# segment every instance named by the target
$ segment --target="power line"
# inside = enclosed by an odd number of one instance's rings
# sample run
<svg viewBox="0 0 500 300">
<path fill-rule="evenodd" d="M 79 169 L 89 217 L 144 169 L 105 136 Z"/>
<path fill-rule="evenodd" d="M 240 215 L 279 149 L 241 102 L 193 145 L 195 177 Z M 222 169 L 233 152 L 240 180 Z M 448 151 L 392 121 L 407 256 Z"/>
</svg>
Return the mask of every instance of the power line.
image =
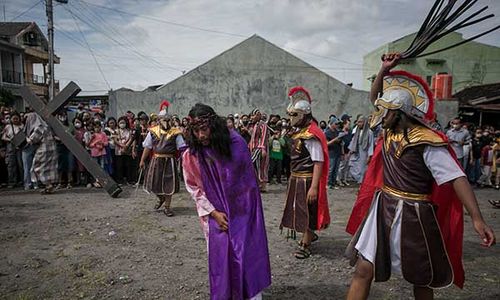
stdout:
<svg viewBox="0 0 500 300">
<path fill-rule="evenodd" d="M 124 14 L 154 21 L 180 27 L 207 32 L 225 35 L 238 37 L 247 38 L 248 36 L 240 34 L 223 31 L 218 30 L 214 30 L 191 25 L 168 21 L 154 17 L 149 15 L 137 14 L 128 12 L 118 9 L 106 6 L 90 3 L 83 0 L 79 0 L 79 1 L 92 6 L 116 12 L 120 14 Z M 321 58 L 339 62 L 347 64 L 356 65 L 362 65 L 362 64 L 351 62 L 344 60 L 339 59 L 332 57 L 320 55 L 306 51 L 294 48 L 286 47 L 291 50 L 314 56 Z"/>
<path fill-rule="evenodd" d="M 84 6 L 82 6 L 82 9 L 79 9 L 80 12 L 87 11 L 92 15 L 102 24 L 104 29 L 108 29 L 111 35 L 120 37 L 129 47 L 134 49 L 138 52 L 142 54 L 139 49 L 135 46 L 133 42 L 129 39 L 111 24 L 110 24 L 100 15 L 92 10 L 84 2 Z M 162 63 L 149 56 L 143 54 L 143 56 L 147 58 L 157 64 L 158 66 L 165 67 L 178 71 L 184 71 L 177 68 L 171 66 L 167 64 Z M 92 17 L 86 16 L 87 18 L 92 21 Z"/>
<path fill-rule="evenodd" d="M 284 47 L 289 49 L 291 49 L 290 50 L 299 52 L 314 56 L 321 58 L 328 59 L 334 61 L 336 61 L 341 62 L 346 64 L 357 65 L 361 66 L 363 64 L 355 63 L 339 59 L 326 56 L 316 54 L 302 50 L 297 49 L 288 47 Z"/>
<path fill-rule="evenodd" d="M 109 39 L 117 45 L 124 48 L 128 49 L 138 56 L 138 57 L 143 59 L 144 61 L 149 63 L 153 66 L 157 68 L 167 68 L 181 72 L 184 70 L 173 67 L 168 66 L 160 63 L 153 59 L 149 58 L 138 50 L 133 47 L 130 43 L 122 43 L 115 37 L 104 30 L 98 28 L 99 26 L 92 20 L 86 20 L 74 13 L 70 8 L 64 7 L 65 9 L 82 22 L 96 31 L 100 33 L 105 37 Z"/>
<path fill-rule="evenodd" d="M 141 18 L 175 26 L 186 28 L 207 32 L 226 35 L 231 36 L 237 37 L 241 37 L 245 38 L 246 36 L 239 34 L 222 31 L 204 28 L 185 24 L 169 21 L 152 16 L 145 15 L 132 13 L 117 9 L 87 2 L 83 0 L 80 1 L 92 6 L 93 6 L 108 10 Z"/>
<path fill-rule="evenodd" d="M 112 64 L 110 65 L 112 65 L 118 68 L 122 68 L 128 71 L 124 73 L 129 74 L 134 74 L 141 78 L 145 80 L 149 80 L 133 70 L 129 68 L 121 62 L 120 63 L 114 62 L 110 59 L 107 60 Z M 58 30 L 55 32 L 60 33 L 70 40 L 79 45 L 82 47 L 86 48 L 86 47 L 83 42 L 80 41 L 68 33 L 62 30 L 57 26 L 54 27 Z M 99 57 L 103 57 L 114 58 L 111 56 L 104 55 L 100 54 L 95 54 L 100 52 L 98 52 L 94 50 L 94 54 Z"/>
<path fill-rule="evenodd" d="M 9 21 L 11 22 L 18 18 L 22 16 L 38 5 L 44 1 L 42 0 L 41 0 L 37 2 L 33 5 L 24 11 L 17 15 Z"/>
<path fill-rule="evenodd" d="M 84 41 L 96 64 L 97 67 L 102 77 L 109 89 L 111 89 L 111 87 L 102 70 L 97 59 L 94 54 L 94 53 L 87 40 L 85 36 L 81 30 L 79 25 L 74 16 L 72 12 L 70 12 L 73 17 L 74 22 Z"/>
</svg>

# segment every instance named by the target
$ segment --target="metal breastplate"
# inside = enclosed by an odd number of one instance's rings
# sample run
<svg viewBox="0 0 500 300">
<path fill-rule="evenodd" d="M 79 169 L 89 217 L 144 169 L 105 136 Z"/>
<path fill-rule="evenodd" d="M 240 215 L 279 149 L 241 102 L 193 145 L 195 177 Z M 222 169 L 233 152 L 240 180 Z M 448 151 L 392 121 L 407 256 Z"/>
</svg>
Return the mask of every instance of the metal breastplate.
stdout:
<svg viewBox="0 0 500 300">
<path fill-rule="evenodd" d="M 178 135 L 173 135 L 168 138 L 167 139 L 167 135 L 162 135 L 158 138 L 154 136 L 153 135 L 154 143 L 154 152 L 158 154 L 175 154 L 177 150 L 176 140 L 177 136 Z"/>
<path fill-rule="evenodd" d="M 312 173 L 313 169 L 314 163 L 308 150 L 305 146 L 305 140 L 298 138 L 293 140 L 293 143 L 291 151 L 291 171 L 295 173 Z"/>
<path fill-rule="evenodd" d="M 423 155 L 425 145 L 420 145 L 406 148 L 398 158 L 396 154 L 397 142 L 392 142 L 387 150 L 385 144 L 383 150 L 384 173 L 383 173 L 385 185 L 408 193 L 427 194 L 431 193 L 433 178 L 432 174 L 424 162 Z"/>
</svg>

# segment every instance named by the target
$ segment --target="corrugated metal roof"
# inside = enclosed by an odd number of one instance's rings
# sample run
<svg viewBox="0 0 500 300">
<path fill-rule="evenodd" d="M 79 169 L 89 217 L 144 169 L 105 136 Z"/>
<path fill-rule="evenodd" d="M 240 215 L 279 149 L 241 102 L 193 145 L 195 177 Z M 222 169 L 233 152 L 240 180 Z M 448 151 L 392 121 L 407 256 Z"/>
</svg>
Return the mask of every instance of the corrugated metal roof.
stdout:
<svg viewBox="0 0 500 300">
<path fill-rule="evenodd" d="M 0 36 L 14 36 L 32 24 L 31 22 L 0 22 Z"/>
</svg>

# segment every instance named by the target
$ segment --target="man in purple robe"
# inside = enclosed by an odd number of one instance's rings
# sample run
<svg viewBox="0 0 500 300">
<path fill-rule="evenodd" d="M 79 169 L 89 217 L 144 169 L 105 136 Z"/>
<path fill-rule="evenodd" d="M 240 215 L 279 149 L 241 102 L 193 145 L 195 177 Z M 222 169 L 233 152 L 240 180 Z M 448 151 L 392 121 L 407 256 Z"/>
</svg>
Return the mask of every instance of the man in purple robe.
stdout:
<svg viewBox="0 0 500 300">
<path fill-rule="evenodd" d="M 270 285 L 271 281 L 269 255 L 260 193 L 247 144 L 241 136 L 234 131 L 227 128 L 226 123 L 210 106 L 198 103 L 189 111 L 189 128 L 187 136 L 188 149 L 183 153 L 183 168 L 186 188 L 195 201 L 207 242 L 211 299 L 260 299 L 262 290 Z"/>
</svg>

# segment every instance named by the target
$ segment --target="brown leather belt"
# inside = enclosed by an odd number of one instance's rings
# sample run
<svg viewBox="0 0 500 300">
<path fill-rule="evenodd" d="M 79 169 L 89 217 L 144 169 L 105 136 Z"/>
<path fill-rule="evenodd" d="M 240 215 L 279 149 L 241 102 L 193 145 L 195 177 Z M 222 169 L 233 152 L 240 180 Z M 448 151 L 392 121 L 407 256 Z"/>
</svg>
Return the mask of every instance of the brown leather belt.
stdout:
<svg viewBox="0 0 500 300">
<path fill-rule="evenodd" d="M 429 201 L 430 199 L 430 195 L 426 194 L 422 194 L 406 192 L 384 185 L 381 189 L 384 192 L 388 194 L 393 196 L 411 200 L 420 201 Z"/>
</svg>

